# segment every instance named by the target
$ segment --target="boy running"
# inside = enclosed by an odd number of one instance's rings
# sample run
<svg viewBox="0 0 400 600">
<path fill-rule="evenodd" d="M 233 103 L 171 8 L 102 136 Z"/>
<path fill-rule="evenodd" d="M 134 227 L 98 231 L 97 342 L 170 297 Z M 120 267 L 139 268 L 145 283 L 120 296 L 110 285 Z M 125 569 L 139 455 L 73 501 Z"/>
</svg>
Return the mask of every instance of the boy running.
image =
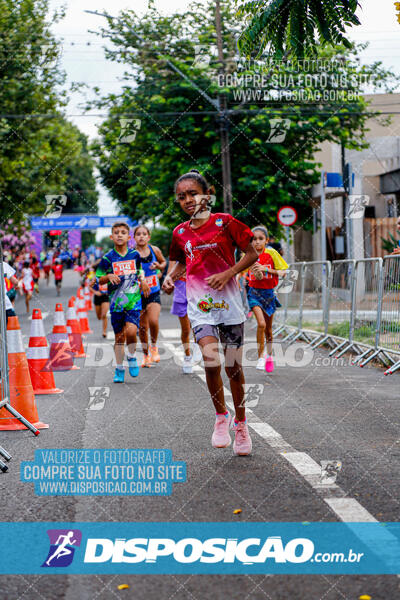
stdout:
<svg viewBox="0 0 400 600">
<path fill-rule="evenodd" d="M 174 281 L 180 277 L 186 268 L 187 286 L 188 314 L 196 340 L 202 350 L 207 384 L 216 412 L 216 420 L 212 437 L 212 445 L 217 448 L 229 446 L 231 442 L 230 433 L 231 416 L 225 404 L 218 345 L 220 340 L 225 356 L 225 370 L 229 379 L 235 410 L 234 430 L 235 434 L 234 451 L 238 456 L 251 454 L 252 444 L 246 421 L 244 401 L 244 376 L 241 364 L 245 315 L 239 290 L 235 278 L 237 274 L 254 263 L 258 256 L 252 244 L 253 234 L 248 227 L 228 214 L 221 213 L 211 214 L 209 208 L 211 189 L 204 177 L 197 171 L 193 170 L 179 177 L 175 185 L 176 197 L 181 207 L 190 219 L 174 228 L 169 260 L 179 263 L 171 267 L 162 287 L 166 293 L 171 293 L 174 288 Z M 234 255 L 237 246 L 246 254 L 236 265 Z"/>
<path fill-rule="evenodd" d="M 139 325 L 141 309 L 141 292 L 139 282 L 140 280 L 143 295 L 148 298 L 150 291 L 149 287 L 145 280 L 140 255 L 136 250 L 128 249 L 128 243 L 130 232 L 129 226 L 121 221 L 113 224 L 111 237 L 115 248 L 102 257 L 96 271 L 96 275 L 99 286 L 107 284 L 110 301 L 111 322 L 115 335 L 115 344 L 116 368 L 113 383 L 123 383 L 125 372 L 123 365 L 124 355 L 124 346 L 126 341 L 128 350 L 127 355 L 130 375 L 136 378 L 139 374 L 139 368 L 136 357 L 137 332 Z"/>
</svg>

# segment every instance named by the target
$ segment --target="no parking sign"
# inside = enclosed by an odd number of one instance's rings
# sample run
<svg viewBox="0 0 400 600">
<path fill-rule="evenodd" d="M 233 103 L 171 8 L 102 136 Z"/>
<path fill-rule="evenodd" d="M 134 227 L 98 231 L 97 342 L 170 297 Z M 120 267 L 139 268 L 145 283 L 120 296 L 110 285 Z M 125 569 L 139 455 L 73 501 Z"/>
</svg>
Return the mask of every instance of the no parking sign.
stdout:
<svg viewBox="0 0 400 600">
<path fill-rule="evenodd" d="M 280 224 L 287 227 L 293 225 L 297 221 L 298 217 L 297 211 L 293 207 L 289 206 L 285 206 L 280 208 L 277 215 L 278 220 Z"/>
</svg>

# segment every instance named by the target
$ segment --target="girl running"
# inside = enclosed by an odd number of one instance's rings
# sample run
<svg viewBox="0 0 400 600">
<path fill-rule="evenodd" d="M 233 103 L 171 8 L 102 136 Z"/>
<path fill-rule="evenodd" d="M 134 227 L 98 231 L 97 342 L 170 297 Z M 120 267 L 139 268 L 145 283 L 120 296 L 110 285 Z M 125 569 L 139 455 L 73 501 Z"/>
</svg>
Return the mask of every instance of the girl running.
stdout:
<svg viewBox="0 0 400 600">
<path fill-rule="evenodd" d="M 144 354 L 142 367 L 151 367 L 153 362 L 158 364 L 160 357 L 157 346 L 157 342 L 159 330 L 159 319 L 161 308 L 159 277 L 166 266 L 166 260 L 158 247 L 150 245 L 150 231 L 145 225 L 138 225 L 134 231 L 134 237 L 136 244 L 136 250 L 140 254 L 142 267 L 148 285 L 150 289 L 150 295 L 147 297 L 142 296 L 142 309 L 140 319 L 139 336 Z M 149 349 L 148 340 L 148 329 L 150 329 L 151 344 Z"/>
<path fill-rule="evenodd" d="M 110 302 L 108 292 L 108 284 L 100 285 L 96 279 L 92 279 L 90 283 L 90 287 L 92 287 L 94 295 L 94 305 L 97 319 L 102 321 L 102 334 L 103 338 L 107 338 L 107 329 L 108 321 L 107 316 L 110 306 Z"/>
<path fill-rule="evenodd" d="M 249 267 L 257 260 L 257 254 L 252 244 L 253 234 L 248 227 L 228 214 L 221 213 L 211 214 L 209 207 L 212 190 L 203 176 L 196 169 L 179 177 L 175 185 L 176 197 L 181 207 L 190 219 L 174 228 L 169 260 L 178 262 L 169 271 L 163 285 L 165 293 L 171 293 L 174 288 L 174 283 L 186 270 L 187 286 L 188 314 L 196 340 L 202 350 L 207 384 L 216 412 L 216 418 L 212 440 L 213 447 L 227 447 L 232 442 L 229 431 L 232 417 L 226 407 L 222 382 L 218 346 L 220 340 L 225 356 L 225 370 L 229 379 L 235 410 L 234 430 L 235 438 L 233 448 L 236 455 L 250 455 L 252 446 L 245 415 L 244 390 L 244 376 L 242 368 L 242 357 L 243 335 L 245 316 L 239 291 L 235 277 L 241 271 Z M 236 246 L 246 253 L 236 265 L 234 257 Z"/>
<path fill-rule="evenodd" d="M 29 265 L 29 261 L 25 261 L 21 272 L 22 276 L 22 290 L 25 296 L 25 301 L 27 314 L 29 314 L 29 303 L 33 293 L 34 286 L 33 275 L 32 270 Z"/>
<path fill-rule="evenodd" d="M 254 314 L 257 322 L 257 332 L 258 360 L 256 368 L 271 373 L 274 369 L 272 354 L 272 345 L 273 339 L 272 328 L 273 316 L 277 308 L 281 306 L 274 292 L 274 288 L 278 285 L 279 275 L 283 275 L 288 267 L 287 263 L 275 249 L 266 246 L 269 238 L 267 229 L 262 226 L 253 227 L 254 238 L 253 243 L 258 255 L 258 261 L 248 270 L 248 303 Z M 264 339 L 268 347 L 266 357 L 264 353 Z"/>
</svg>

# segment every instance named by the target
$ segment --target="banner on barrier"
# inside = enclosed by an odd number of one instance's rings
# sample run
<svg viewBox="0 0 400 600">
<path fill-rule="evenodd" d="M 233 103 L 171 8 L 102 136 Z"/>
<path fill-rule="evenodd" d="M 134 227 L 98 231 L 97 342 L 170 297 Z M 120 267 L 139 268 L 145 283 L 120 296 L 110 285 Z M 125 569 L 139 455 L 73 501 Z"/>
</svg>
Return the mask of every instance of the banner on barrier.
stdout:
<svg viewBox="0 0 400 600">
<path fill-rule="evenodd" d="M 116 222 L 120 221 L 125 222 L 130 226 L 137 224 L 128 217 L 124 215 L 116 216 L 106 216 L 74 214 L 66 215 L 65 214 L 57 217 L 50 218 L 38 216 L 31 217 L 30 222 L 32 230 L 36 230 L 67 229 L 90 230 L 96 229 L 100 227 L 110 227 Z"/>
</svg>

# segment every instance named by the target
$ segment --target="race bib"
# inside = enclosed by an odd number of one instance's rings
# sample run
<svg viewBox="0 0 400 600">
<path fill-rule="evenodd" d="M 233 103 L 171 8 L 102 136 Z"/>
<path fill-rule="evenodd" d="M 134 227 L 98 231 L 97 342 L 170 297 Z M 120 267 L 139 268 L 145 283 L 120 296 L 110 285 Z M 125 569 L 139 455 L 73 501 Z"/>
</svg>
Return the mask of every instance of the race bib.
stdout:
<svg viewBox="0 0 400 600">
<path fill-rule="evenodd" d="M 99 285 L 99 291 L 102 292 L 107 292 L 108 290 L 108 284 L 101 284 L 103 285 Z"/>
<path fill-rule="evenodd" d="M 113 273 L 118 276 L 124 276 L 134 274 L 136 273 L 136 264 L 135 260 L 128 260 L 126 261 L 122 261 L 114 262 L 113 265 Z"/>
<path fill-rule="evenodd" d="M 155 275 L 150 275 L 152 276 L 148 276 L 145 278 L 147 283 L 149 286 L 150 287 L 154 287 L 158 285 L 158 277 Z"/>
<path fill-rule="evenodd" d="M 248 280 L 251 281 L 260 281 L 260 280 L 256 278 L 255 274 L 253 272 L 249 271 L 249 276 Z M 266 275 L 265 272 L 264 274 L 263 272 L 263 279 Z"/>
</svg>

